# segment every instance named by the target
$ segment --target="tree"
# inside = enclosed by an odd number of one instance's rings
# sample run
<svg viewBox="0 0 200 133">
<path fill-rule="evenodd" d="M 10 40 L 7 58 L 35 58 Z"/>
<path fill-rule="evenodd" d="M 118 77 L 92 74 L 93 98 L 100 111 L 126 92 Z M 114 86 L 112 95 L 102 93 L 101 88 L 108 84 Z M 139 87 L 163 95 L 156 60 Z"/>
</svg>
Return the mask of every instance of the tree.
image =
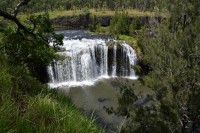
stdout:
<svg viewBox="0 0 200 133">
<path fill-rule="evenodd" d="M 129 87 L 123 86 L 122 91 L 122 95 L 119 101 L 119 109 L 110 111 L 119 115 L 126 116 L 127 122 L 121 132 L 134 132 L 141 133 L 145 132 L 149 133 L 153 132 L 158 133 L 162 132 L 171 133 L 178 133 L 179 132 L 184 133 L 199 132 L 200 122 L 200 103 L 199 105 L 200 97 L 199 98 L 200 90 L 200 43 L 199 39 L 200 35 L 200 29 L 198 25 L 200 24 L 200 12 L 198 9 L 200 5 L 200 2 L 195 0 L 190 1 L 184 0 L 180 0 L 170 9 L 171 16 L 169 20 L 163 21 L 159 27 L 154 29 L 156 37 L 150 38 L 145 31 L 138 42 L 142 52 L 142 57 L 141 61 L 147 65 L 151 71 L 145 76 L 140 79 L 142 83 L 149 87 L 154 92 L 148 97 L 150 101 L 145 104 L 137 104 L 140 97 L 133 92 L 134 87 Z"/>
<path fill-rule="evenodd" d="M 32 75 L 37 78 L 42 79 L 40 78 L 44 72 L 42 71 L 52 60 L 58 57 L 56 54 L 56 48 L 58 45 L 62 45 L 62 41 L 63 37 L 64 36 L 55 34 L 50 22 L 48 14 L 40 15 L 36 16 L 32 15 L 26 20 L 22 21 L 19 19 L 17 17 L 21 7 L 28 5 L 29 1 L 31 0 L 24 0 L 17 4 L 14 11 L 12 15 L 1 9 L 0 10 L 0 16 L 4 17 L 4 19 L 1 23 L 4 27 L 1 32 L 4 44 L 1 46 L 4 53 L 4 54 L 8 56 L 10 61 L 15 64 L 20 65 L 24 64 L 27 65 Z M 54 47 L 52 47 L 48 44 L 52 43 Z M 14 26 L 9 26 L 12 25 Z"/>
<path fill-rule="evenodd" d="M 114 35 L 125 34 L 129 34 L 130 20 L 128 16 L 128 15 L 127 11 L 125 14 L 125 12 L 121 13 L 116 12 L 114 17 L 112 18 L 110 26 L 110 33 Z"/>
</svg>

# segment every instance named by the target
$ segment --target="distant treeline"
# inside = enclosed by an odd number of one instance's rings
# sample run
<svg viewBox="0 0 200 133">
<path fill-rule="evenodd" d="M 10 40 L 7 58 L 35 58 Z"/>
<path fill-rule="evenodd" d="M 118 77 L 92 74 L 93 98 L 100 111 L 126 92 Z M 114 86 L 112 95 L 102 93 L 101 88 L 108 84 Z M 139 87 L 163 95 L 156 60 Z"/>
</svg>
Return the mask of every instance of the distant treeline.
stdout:
<svg viewBox="0 0 200 133">
<path fill-rule="evenodd" d="M 33 12 L 51 10 L 56 10 L 60 9 L 71 10 L 87 8 L 93 8 L 96 10 L 108 9 L 109 10 L 118 10 L 133 9 L 148 10 L 152 11 L 155 9 L 159 9 L 164 7 L 168 9 L 170 8 L 168 2 L 169 4 L 169 0 L 31 0 L 26 8 L 30 10 L 29 11 Z M 8 11 L 14 8 L 15 6 L 19 1 L 20 0 L 1 0 L 0 3 L 0 9 L 2 9 Z"/>
</svg>

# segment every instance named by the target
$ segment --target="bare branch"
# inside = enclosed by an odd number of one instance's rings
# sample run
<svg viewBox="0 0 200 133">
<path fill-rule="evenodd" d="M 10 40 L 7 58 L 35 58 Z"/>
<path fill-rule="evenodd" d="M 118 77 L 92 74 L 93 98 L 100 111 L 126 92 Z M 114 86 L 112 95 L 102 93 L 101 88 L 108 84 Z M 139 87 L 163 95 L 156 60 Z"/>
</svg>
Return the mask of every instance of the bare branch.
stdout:
<svg viewBox="0 0 200 133">
<path fill-rule="evenodd" d="M 23 0 L 22 2 L 18 3 L 16 7 L 15 8 L 13 16 L 16 17 L 19 12 L 20 7 L 27 5 L 28 5 L 28 4 L 30 0 Z"/>
</svg>

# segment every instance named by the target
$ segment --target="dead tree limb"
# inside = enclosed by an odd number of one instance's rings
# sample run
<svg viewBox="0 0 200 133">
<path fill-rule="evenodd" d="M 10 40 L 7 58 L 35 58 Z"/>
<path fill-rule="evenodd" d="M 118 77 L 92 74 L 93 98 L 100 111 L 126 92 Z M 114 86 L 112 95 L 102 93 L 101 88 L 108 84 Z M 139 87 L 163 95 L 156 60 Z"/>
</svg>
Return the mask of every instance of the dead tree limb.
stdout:
<svg viewBox="0 0 200 133">
<path fill-rule="evenodd" d="M 23 0 L 22 2 L 18 3 L 16 7 L 15 8 L 13 16 L 16 17 L 20 10 L 20 7 L 27 5 L 29 5 L 27 4 L 31 1 L 29 0 Z"/>
</svg>

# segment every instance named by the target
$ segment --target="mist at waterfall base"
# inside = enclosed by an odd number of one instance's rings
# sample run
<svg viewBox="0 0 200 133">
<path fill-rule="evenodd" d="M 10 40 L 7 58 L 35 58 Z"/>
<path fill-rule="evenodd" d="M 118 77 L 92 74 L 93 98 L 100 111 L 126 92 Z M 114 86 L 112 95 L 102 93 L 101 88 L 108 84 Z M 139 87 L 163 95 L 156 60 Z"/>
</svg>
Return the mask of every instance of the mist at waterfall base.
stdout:
<svg viewBox="0 0 200 133">
<path fill-rule="evenodd" d="M 50 87 L 54 88 L 66 86 L 68 87 L 81 86 L 88 85 L 89 86 L 102 79 L 114 77 L 122 77 L 132 79 L 138 79 L 132 67 L 137 63 L 137 57 L 135 52 L 133 48 L 124 42 L 120 44 L 114 39 L 112 44 L 108 42 L 113 39 L 107 36 L 101 35 L 93 35 L 83 30 L 67 30 L 65 31 L 59 31 L 58 34 L 63 33 L 65 37 L 64 40 L 64 45 L 60 46 L 60 50 L 58 54 L 66 58 L 63 60 L 57 61 L 53 61 L 48 67 L 49 79 L 50 79 L 49 83 L 48 83 Z"/>
</svg>

